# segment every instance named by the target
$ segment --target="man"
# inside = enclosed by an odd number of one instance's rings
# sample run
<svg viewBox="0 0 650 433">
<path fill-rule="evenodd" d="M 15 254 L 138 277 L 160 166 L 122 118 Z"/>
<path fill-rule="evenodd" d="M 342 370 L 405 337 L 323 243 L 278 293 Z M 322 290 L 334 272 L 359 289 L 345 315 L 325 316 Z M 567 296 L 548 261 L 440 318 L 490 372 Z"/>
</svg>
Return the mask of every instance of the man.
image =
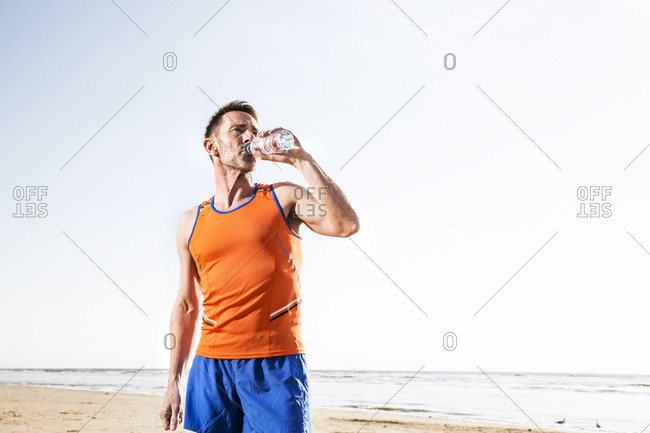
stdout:
<svg viewBox="0 0 650 433">
<path fill-rule="evenodd" d="M 165 430 L 175 430 L 183 420 L 179 385 L 191 348 L 196 323 L 201 319 L 201 336 L 188 378 L 184 428 L 200 433 L 252 432 L 275 433 L 311 432 L 311 413 L 308 376 L 301 327 L 300 271 L 302 266 L 300 228 L 302 222 L 313 231 L 327 236 L 346 237 L 359 231 L 359 219 L 344 194 L 294 136 L 295 146 L 286 153 L 265 155 L 256 149 L 250 155 L 245 148 L 256 137 L 264 137 L 281 128 L 259 132 L 257 111 L 244 101 L 233 101 L 220 108 L 211 119 L 206 129 L 203 145 L 212 160 L 216 185 L 215 195 L 182 214 L 178 223 L 177 246 L 181 263 L 180 289 L 171 314 L 171 332 L 178 342 L 171 351 L 170 376 L 160 415 Z M 310 189 L 286 181 L 270 185 L 253 183 L 251 175 L 257 164 L 257 158 L 292 165 L 304 175 Z M 203 296 L 201 313 L 199 296 Z"/>
</svg>

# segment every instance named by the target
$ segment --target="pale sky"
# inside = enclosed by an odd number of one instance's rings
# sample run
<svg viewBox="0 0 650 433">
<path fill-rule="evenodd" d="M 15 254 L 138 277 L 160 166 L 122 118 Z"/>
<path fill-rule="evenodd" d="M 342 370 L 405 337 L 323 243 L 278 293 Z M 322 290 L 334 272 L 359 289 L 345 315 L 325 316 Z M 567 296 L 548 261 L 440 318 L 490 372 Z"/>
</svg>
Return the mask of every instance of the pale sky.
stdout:
<svg viewBox="0 0 650 433">
<path fill-rule="evenodd" d="M 1 367 L 168 368 L 169 354 L 162 344 L 180 279 L 175 237 L 179 214 L 215 194 L 213 173 L 201 144 L 203 131 L 217 104 L 244 98 L 258 110 L 262 129 L 289 128 L 347 195 L 360 216 L 361 230 L 351 240 L 318 236 L 303 226 L 303 330 L 310 369 L 467 370 L 605 373 L 649 373 L 647 339 L 650 280 L 650 149 L 650 116 L 649 3 L 641 1 L 392 1 L 321 2 L 232 0 L 228 2 L 109 1 L 0 2 L 0 116 L 2 204 L 2 300 L 0 308 Z M 580 186 L 611 187 L 610 218 L 578 218 Z M 47 208 L 47 217 L 18 218 L 14 190 L 30 186 L 48 187 L 41 204 Z M 252 177 L 256 182 L 305 181 L 296 169 L 261 161 Z M 441 341 L 448 331 L 457 335 L 456 350 L 446 351 Z M 163 56 L 170 51 L 177 57 L 174 71 L 163 68 Z M 456 68 L 445 69 L 445 54 L 454 53 Z"/>
</svg>

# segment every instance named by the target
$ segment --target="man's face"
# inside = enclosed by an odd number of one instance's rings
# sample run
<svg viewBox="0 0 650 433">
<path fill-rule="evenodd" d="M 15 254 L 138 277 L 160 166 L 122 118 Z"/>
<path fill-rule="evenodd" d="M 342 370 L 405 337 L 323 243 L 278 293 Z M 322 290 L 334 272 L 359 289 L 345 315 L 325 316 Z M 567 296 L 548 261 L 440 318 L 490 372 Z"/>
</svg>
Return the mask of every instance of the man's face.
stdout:
<svg viewBox="0 0 650 433">
<path fill-rule="evenodd" d="M 228 167 L 245 172 L 249 172 L 254 170 L 257 162 L 256 158 L 246 151 L 246 147 L 252 140 L 259 131 L 259 127 L 253 116 L 243 111 L 231 111 L 222 116 L 214 134 L 221 164 Z"/>
</svg>

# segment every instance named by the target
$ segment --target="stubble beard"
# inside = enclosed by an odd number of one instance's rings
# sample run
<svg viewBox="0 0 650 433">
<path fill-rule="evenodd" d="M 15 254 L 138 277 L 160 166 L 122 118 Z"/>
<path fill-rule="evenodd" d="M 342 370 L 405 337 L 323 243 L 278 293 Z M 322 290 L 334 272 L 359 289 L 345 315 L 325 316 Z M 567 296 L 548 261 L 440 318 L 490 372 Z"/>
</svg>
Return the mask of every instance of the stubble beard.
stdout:
<svg viewBox="0 0 650 433">
<path fill-rule="evenodd" d="M 244 156 L 237 152 L 238 151 L 233 151 L 230 156 L 231 156 L 227 161 L 221 160 L 222 165 L 236 171 L 246 174 L 252 172 L 256 167 L 257 159 L 253 157 L 252 163 L 247 163 L 245 159 L 250 157 Z M 216 137 L 221 149 L 225 148 L 222 141 L 219 137 Z"/>
</svg>

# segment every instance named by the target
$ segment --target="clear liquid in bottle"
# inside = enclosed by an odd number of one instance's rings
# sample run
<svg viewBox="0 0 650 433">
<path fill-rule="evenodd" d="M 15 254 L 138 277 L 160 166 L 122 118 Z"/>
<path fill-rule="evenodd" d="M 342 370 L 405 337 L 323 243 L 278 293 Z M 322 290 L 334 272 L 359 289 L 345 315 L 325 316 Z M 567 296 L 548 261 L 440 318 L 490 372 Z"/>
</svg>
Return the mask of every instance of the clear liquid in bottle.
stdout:
<svg viewBox="0 0 650 433">
<path fill-rule="evenodd" d="M 256 138 L 246 147 L 247 153 L 252 153 L 252 149 L 257 149 L 264 154 L 271 154 L 284 153 L 293 148 L 294 146 L 294 139 L 292 133 L 287 130 L 282 129 L 272 133 L 265 137 L 261 138 Z"/>
</svg>

